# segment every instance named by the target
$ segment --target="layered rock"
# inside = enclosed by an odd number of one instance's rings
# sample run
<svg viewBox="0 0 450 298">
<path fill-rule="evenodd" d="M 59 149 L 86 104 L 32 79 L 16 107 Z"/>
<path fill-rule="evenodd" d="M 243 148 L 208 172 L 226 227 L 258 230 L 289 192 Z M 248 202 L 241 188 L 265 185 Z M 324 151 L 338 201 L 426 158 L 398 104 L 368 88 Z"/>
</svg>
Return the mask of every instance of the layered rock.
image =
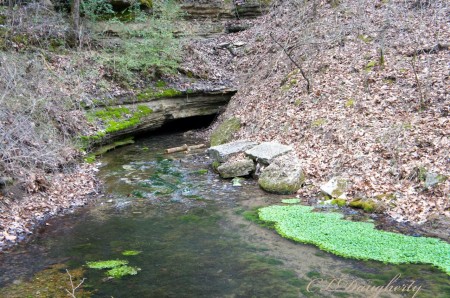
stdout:
<svg viewBox="0 0 450 298">
<path fill-rule="evenodd" d="M 217 170 L 222 178 L 231 178 L 236 177 L 247 176 L 251 174 L 251 173 L 255 171 L 255 165 L 253 161 L 253 160 L 244 157 L 240 159 L 230 160 L 217 167 Z"/>
<path fill-rule="evenodd" d="M 247 156 L 260 163 L 264 165 L 269 165 L 274 159 L 287 153 L 293 150 L 291 146 L 283 145 L 277 142 L 264 142 L 250 149 L 245 152 Z"/>
<path fill-rule="evenodd" d="M 207 151 L 210 157 L 216 161 L 221 163 L 225 162 L 232 156 L 243 152 L 246 150 L 258 145 L 258 143 L 250 141 L 244 140 L 237 141 L 228 143 L 216 146 L 210 147 Z"/>
</svg>

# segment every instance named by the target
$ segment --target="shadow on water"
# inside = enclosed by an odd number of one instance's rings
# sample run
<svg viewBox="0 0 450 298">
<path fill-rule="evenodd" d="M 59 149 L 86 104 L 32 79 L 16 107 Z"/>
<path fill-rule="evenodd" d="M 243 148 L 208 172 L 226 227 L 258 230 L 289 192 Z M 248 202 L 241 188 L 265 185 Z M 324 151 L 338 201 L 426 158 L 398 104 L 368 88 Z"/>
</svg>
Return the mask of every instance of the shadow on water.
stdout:
<svg viewBox="0 0 450 298">
<path fill-rule="evenodd" d="M 95 207 L 51 221 L 43 234 L 30 243 L 0 257 L 0 297 L 63 297 L 70 285 L 64 268 L 86 279 L 79 297 L 184 297 L 365 297 L 413 297 L 413 291 L 387 292 L 377 296 L 363 288 L 341 291 L 336 282 L 347 285 L 352 281 L 359 285 L 384 286 L 400 273 L 398 284 L 414 283 L 423 286 L 416 297 L 450 297 L 449 276 L 428 266 L 416 265 L 391 266 L 376 262 L 365 262 L 342 259 L 321 251 L 311 245 L 302 245 L 282 238 L 274 232 L 244 218 L 243 211 L 279 202 L 284 197 L 264 194 L 252 180 L 246 180 L 241 187 L 233 187 L 230 181 L 219 179 L 209 168 L 209 161 L 202 151 L 164 155 L 165 148 L 194 143 L 198 140 L 185 138 L 180 134 L 154 136 L 140 140 L 134 145 L 118 149 L 102 157 L 99 174 L 105 182 L 105 195 Z M 119 279 L 107 279 L 106 270 L 87 269 L 86 261 L 125 259 L 129 266 L 141 268 L 137 274 Z M 141 253 L 124 257 L 123 252 L 129 250 Z M 59 294 L 46 294 L 51 286 Z M 48 285 L 47 280 L 56 282 Z M 62 284 L 55 283 L 64 279 Z"/>
</svg>

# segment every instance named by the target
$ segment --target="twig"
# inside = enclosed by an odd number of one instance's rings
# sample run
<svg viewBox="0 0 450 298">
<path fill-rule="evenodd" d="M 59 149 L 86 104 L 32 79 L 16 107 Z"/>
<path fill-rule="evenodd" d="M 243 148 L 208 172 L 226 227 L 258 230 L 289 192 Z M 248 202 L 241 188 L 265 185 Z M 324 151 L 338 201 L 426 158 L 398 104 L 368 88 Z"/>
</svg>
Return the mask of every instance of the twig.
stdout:
<svg viewBox="0 0 450 298">
<path fill-rule="evenodd" d="M 421 84 L 419 79 L 415 63 L 416 57 L 415 55 L 414 55 L 410 62 L 414 73 L 414 76 L 419 94 L 420 100 L 419 106 L 419 110 L 421 110 L 425 108 L 425 100 L 426 100 L 422 90 Z"/>
<path fill-rule="evenodd" d="M 65 289 L 68 294 L 73 298 L 76 298 L 75 293 L 75 292 L 83 283 L 86 279 L 87 278 L 83 278 L 79 284 L 75 287 L 74 286 L 71 274 L 69 272 L 67 268 L 66 271 L 69 276 L 72 289 L 72 292 L 68 291 L 70 290 Z"/>
<path fill-rule="evenodd" d="M 273 36 L 271 32 L 269 35 L 274 42 L 283 49 L 284 52 L 290 60 L 299 70 L 303 78 L 306 80 L 307 84 L 306 89 L 307 87 L 307 92 L 310 93 L 312 92 L 312 87 L 309 79 L 303 69 L 302 66 L 295 61 L 294 60 L 284 46 L 277 41 Z"/>
</svg>

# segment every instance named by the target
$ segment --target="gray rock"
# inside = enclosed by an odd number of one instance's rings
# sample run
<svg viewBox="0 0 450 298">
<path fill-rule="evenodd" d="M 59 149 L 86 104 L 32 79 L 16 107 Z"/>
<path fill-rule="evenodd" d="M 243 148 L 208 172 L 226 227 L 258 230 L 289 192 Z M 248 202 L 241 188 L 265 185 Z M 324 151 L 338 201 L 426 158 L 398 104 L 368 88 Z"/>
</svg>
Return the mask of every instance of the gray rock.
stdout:
<svg viewBox="0 0 450 298">
<path fill-rule="evenodd" d="M 321 191 L 327 194 L 333 198 L 340 199 L 346 199 L 347 183 L 345 179 L 337 177 L 334 177 L 326 183 L 320 187 Z"/>
<path fill-rule="evenodd" d="M 430 172 L 431 173 L 426 173 L 425 182 L 425 188 L 429 188 L 434 186 L 438 184 L 439 183 L 444 182 L 447 178 L 448 177 L 439 174 Z"/>
<path fill-rule="evenodd" d="M 302 185 L 305 179 L 300 163 L 300 159 L 290 154 L 288 155 L 284 155 L 273 160 L 272 163 L 263 170 L 259 178 L 258 182 L 261 188 L 271 193 L 286 194 L 291 194 L 296 192 Z"/>
<path fill-rule="evenodd" d="M 259 145 L 252 148 L 246 151 L 246 155 L 256 161 L 266 165 L 270 164 L 274 159 L 287 153 L 293 150 L 291 146 L 283 145 L 277 142 L 264 142 Z"/>
<path fill-rule="evenodd" d="M 253 142 L 245 140 L 241 140 L 241 141 L 232 142 L 221 145 L 210 147 L 207 151 L 210 157 L 214 159 L 214 160 L 222 163 L 226 161 L 229 157 L 235 154 L 240 153 L 257 145 L 258 143 Z"/>
<path fill-rule="evenodd" d="M 244 176 L 250 175 L 255 169 L 255 166 L 254 161 L 248 158 L 244 158 L 242 159 L 235 160 L 231 161 L 228 161 L 218 167 L 217 170 L 222 178 L 228 178 Z"/>
</svg>

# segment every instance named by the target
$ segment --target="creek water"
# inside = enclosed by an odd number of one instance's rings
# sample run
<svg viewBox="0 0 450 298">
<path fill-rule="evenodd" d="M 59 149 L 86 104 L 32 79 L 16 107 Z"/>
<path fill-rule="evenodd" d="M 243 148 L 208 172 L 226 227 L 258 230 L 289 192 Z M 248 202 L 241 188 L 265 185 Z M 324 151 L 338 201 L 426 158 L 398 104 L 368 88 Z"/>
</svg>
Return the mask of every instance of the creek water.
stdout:
<svg viewBox="0 0 450 298">
<path fill-rule="evenodd" d="M 273 231 L 246 219 L 252 216 L 256 207 L 280 203 L 285 196 L 270 195 L 261 191 L 252 179 L 244 180 L 241 186 L 235 186 L 228 180 L 222 180 L 209 168 L 210 161 L 202 150 L 187 153 L 163 154 L 164 149 L 182 144 L 193 144 L 199 141 L 187 138 L 180 134 L 154 136 L 139 140 L 135 144 L 109 152 L 100 159 L 99 176 L 105 183 L 105 193 L 94 206 L 54 219 L 31 241 L 0 257 L 0 297 L 65 297 L 65 289 L 59 289 L 61 294 L 50 294 L 34 285 L 26 287 L 32 277 L 59 263 L 59 273 L 72 272 L 82 267 L 84 298 L 90 291 L 92 297 L 366 297 L 450 297 L 449 276 L 432 267 L 425 265 L 402 265 L 398 266 L 340 258 L 324 252 L 313 246 L 300 244 L 284 239 Z M 88 269 L 85 262 L 116 259 L 127 260 L 130 266 L 141 268 L 137 274 L 115 279 L 106 278 L 105 270 Z M 385 286 L 390 285 L 403 286 L 403 291 L 391 289 L 379 295 L 367 286 Z M 132 256 L 121 255 L 127 249 L 141 252 Z M 42 282 L 56 278 L 40 274 Z M 66 278 L 68 283 L 68 277 L 60 273 L 57 278 Z M 342 287 L 353 283 L 354 287 Z"/>
</svg>

